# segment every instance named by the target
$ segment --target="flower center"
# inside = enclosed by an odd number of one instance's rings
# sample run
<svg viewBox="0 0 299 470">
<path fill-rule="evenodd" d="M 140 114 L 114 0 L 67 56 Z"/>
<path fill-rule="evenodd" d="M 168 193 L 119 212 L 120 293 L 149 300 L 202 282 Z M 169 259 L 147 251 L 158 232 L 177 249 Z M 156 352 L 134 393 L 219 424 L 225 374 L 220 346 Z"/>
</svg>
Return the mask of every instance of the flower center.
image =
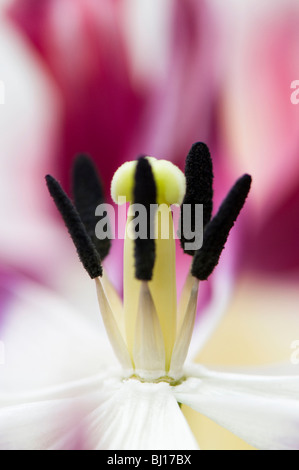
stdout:
<svg viewBox="0 0 299 470">
<path fill-rule="evenodd" d="M 186 358 L 192 334 L 196 312 L 199 280 L 207 280 L 217 265 L 228 236 L 246 200 L 251 184 L 251 177 L 246 174 L 237 180 L 220 207 L 216 215 L 212 218 L 213 200 L 213 168 L 209 150 L 205 144 L 198 142 L 192 146 L 186 160 L 185 170 L 186 180 L 181 171 L 170 162 L 149 157 L 142 157 L 137 161 L 125 163 L 115 173 L 111 187 L 112 197 L 117 204 L 120 198 L 130 203 L 127 221 L 124 251 L 124 306 L 101 264 L 112 246 L 108 236 L 97 238 L 97 207 L 104 203 L 103 189 L 93 163 L 87 155 L 79 155 L 75 161 L 73 172 L 74 205 L 56 180 L 50 175 L 46 176 L 48 189 L 67 227 L 80 259 L 90 278 L 95 280 L 100 308 L 105 327 L 114 351 L 125 371 L 123 375 L 145 381 L 164 381 L 174 384 L 183 379 L 182 367 Z M 175 251 L 174 230 L 171 209 L 172 204 L 181 205 L 180 220 L 181 246 L 185 253 L 192 257 L 191 268 L 184 285 L 178 308 L 176 301 Z M 198 204 L 203 208 L 202 228 L 196 223 Z M 189 241 L 199 230 L 203 236 L 201 245 Z M 189 230 L 185 231 L 187 217 L 183 209 L 189 206 Z"/>
</svg>

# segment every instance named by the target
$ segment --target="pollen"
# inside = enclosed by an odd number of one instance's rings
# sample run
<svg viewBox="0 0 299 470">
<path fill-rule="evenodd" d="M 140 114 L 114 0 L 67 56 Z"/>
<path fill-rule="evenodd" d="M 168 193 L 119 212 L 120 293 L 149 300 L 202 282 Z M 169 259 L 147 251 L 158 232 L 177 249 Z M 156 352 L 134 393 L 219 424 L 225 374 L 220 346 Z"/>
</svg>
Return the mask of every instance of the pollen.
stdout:
<svg viewBox="0 0 299 470">
<path fill-rule="evenodd" d="M 146 157 L 151 165 L 154 176 L 157 189 L 157 203 L 170 205 L 175 204 L 179 205 L 182 203 L 186 189 L 185 176 L 181 170 L 171 162 L 164 160 L 158 160 L 153 157 L 148 156 Z M 135 175 L 137 160 L 123 163 L 123 165 L 115 172 L 111 185 L 111 195 L 114 202 L 119 204 L 119 198 L 125 198 L 125 202 L 133 203 L 134 175 Z"/>
</svg>

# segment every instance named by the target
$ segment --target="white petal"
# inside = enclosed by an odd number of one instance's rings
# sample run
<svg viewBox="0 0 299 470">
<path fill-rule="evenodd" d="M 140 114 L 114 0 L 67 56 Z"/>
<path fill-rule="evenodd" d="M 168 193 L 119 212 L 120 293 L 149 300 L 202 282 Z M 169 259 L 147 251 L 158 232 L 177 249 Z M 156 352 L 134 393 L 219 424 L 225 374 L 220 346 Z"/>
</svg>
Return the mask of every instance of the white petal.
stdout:
<svg viewBox="0 0 299 470">
<path fill-rule="evenodd" d="M 212 372 L 200 367 L 194 367 L 191 373 L 195 376 L 188 379 L 182 384 L 175 388 L 175 396 L 178 401 L 187 405 L 205 415 L 259 449 L 275 450 L 290 449 L 299 449 L 299 377 L 285 376 L 270 377 L 230 374 Z"/>
<path fill-rule="evenodd" d="M 195 439 L 173 395 L 173 388 L 166 383 L 142 383 L 134 379 L 130 379 L 122 382 L 116 380 L 112 389 L 107 387 L 106 397 L 99 408 L 93 412 L 90 418 L 90 432 L 93 437 L 92 447 L 98 449 L 119 450 L 123 449 L 128 450 L 171 449 L 169 450 L 198 449 Z"/>
<path fill-rule="evenodd" d="M 0 408 L 2 411 L 3 408 L 32 403 L 43 402 L 50 400 L 58 400 L 84 395 L 98 390 L 102 388 L 104 380 L 110 375 L 120 374 L 114 369 L 112 368 L 104 373 L 76 381 L 72 382 L 67 382 L 61 385 L 27 391 L 17 391 L 6 393 L 2 391 L 0 393 Z"/>
</svg>

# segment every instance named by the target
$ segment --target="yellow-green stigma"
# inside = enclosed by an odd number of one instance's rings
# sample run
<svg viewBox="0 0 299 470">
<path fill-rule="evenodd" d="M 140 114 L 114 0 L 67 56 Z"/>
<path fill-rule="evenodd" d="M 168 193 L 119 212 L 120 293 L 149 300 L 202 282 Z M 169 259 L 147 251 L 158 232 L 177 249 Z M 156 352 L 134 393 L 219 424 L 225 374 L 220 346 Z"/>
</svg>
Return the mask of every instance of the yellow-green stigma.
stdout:
<svg viewBox="0 0 299 470">
<path fill-rule="evenodd" d="M 186 189 L 186 183 L 184 174 L 177 166 L 166 160 L 159 160 L 148 155 L 146 158 L 149 162 L 151 166 L 155 181 L 157 190 L 157 204 L 165 204 L 169 205 L 176 204 L 180 205 L 182 203 Z M 113 177 L 111 184 L 111 194 L 113 201 L 118 205 L 121 197 L 126 199 L 125 200 L 121 199 L 121 202 L 133 202 L 133 194 L 135 182 L 135 175 L 137 163 L 139 161 L 135 160 L 123 164 L 116 172 Z"/>
</svg>

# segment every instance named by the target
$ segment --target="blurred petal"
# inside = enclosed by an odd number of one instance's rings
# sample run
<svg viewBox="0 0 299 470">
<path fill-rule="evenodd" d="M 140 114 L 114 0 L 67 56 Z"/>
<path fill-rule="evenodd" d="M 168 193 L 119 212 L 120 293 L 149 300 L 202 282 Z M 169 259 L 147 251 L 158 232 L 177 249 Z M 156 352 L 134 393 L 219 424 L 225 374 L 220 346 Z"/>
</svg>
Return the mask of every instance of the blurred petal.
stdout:
<svg viewBox="0 0 299 470">
<path fill-rule="evenodd" d="M 5 103 L 0 105 L 0 126 L 1 146 L 0 169 L 0 217 L 2 221 L 0 237 L 0 254 L 1 262 L 14 266 L 35 276 L 42 276 L 42 262 L 46 263 L 48 268 L 54 264 L 55 256 L 44 250 L 51 237 L 58 247 L 58 231 L 47 216 L 46 209 L 49 204 L 47 195 L 44 189 L 44 175 L 52 165 L 49 158 L 55 150 L 56 130 L 55 122 L 58 112 L 58 101 L 54 88 L 37 59 L 12 26 L 0 15 L 0 51 L 2 64 L 1 77 L 5 85 Z"/>
<path fill-rule="evenodd" d="M 87 413 L 95 407 L 95 395 L 89 395 L 81 397 L 75 397 L 64 399 L 52 399 L 48 401 L 40 401 L 1 408 L 0 413 L 0 449 L 5 450 L 43 450 L 47 449 L 64 450 L 80 450 L 85 447 L 84 440 L 85 432 L 83 419 Z"/>
<path fill-rule="evenodd" d="M 3 341 L 5 350 L 5 364 L 0 366 L 0 383 L 2 392 L 11 393 L 24 392 L 88 377 L 98 373 L 103 367 L 112 366 L 116 363 L 112 350 L 101 325 L 100 313 L 98 317 L 98 327 L 86 314 L 86 318 L 53 293 L 33 283 L 19 280 L 14 286 L 14 290 L 10 291 L 10 299 L 7 310 L 2 314 L 1 340 Z"/>
<path fill-rule="evenodd" d="M 231 71 L 226 89 L 224 122 L 231 147 L 231 153 L 237 172 L 245 165 L 247 171 L 252 174 L 255 184 L 255 197 L 264 202 L 270 195 L 272 206 L 298 181 L 299 167 L 298 154 L 299 108 L 291 103 L 291 83 L 298 77 L 299 69 L 298 51 L 299 45 L 299 10 L 297 2 L 268 2 L 253 9 L 250 1 L 235 7 L 233 20 L 230 24 L 232 29 L 231 34 L 226 37 L 230 39 L 230 62 Z"/>
<path fill-rule="evenodd" d="M 192 377 L 175 389 L 175 396 L 178 401 L 189 406 L 215 421 L 257 448 L 267 450 L 299 450 L 299 445 L 298 431 L 299 427 L 299 378 L 282 376 L 274 377 L 266 377 L 229 374 L 214 372 L 199 367 L 192 369 Z"/>
<path fill-rule="evenodd" d="M 273 273 L 299 272 L 299 253 L 296 235 L 299 228 L 297 213 L 299 194 L 299 106 L 291 103 L 291 83 L 299 77 L 299 13 L 298 2 L 291 0 L 285 2 L 234 2 L 233 8 L 222 11 L 226 27 L 224 38 L 228 68 L 220 114 L 221 118 L 220 126 L 223 133 L 220 144 L 229 171 L 238 173 L 245 169 L 253 176 L 254 187 L 252 193 L 252 200 L 255 204 L 253 215 L 254 217 L 246 238 L 246 261 L 250 268 Z"/>
<path fill-rule="evenodd" d="M 219 66 L 217 59 L 218 34 L 215 19 L 210 10 L 207 2 L 203 1 L 188 0 L 183 3 L 179 1 L 167 2 L 170 6 L 168 16 L 167 34 L 161 36 L 162 40 L 167 40 L 168 52 L 163 65 L 163 75 L 161 74 L 144 112 L 145 124 L 143 129 L 144 133 L 137 142 L 138 148 L 145 147 L 145 152 L 150 155 L 160 155 L 168 159 L 183 163 L 190 147 L 190 142 L 207 139 L 210 131 L 214 96 L 218 86 Z M 162 2 L 156 1 L 157 10 Z"/>
<path fill-rule="evenodd" d="M 206 2 L 197 0 L 175 1 L 163 0 L 96 3 L 92 0 L 49 0 L 42 3 L 38 0 L 22 1 L 16 0 L 10 10 L 10 17 L 17 26 L 29 39 L 47 65 L 60 90 L 64 105 L 64 114 L 60 123 L 62 138 L 59 161 L 61 174 L 67 186 L 70 163 L 77 152 L 88 152 L 96 158 L 104 180 L 109 182 L 117 166 L 124 161 L 133 158 L 140 153 L 160 155 L 172 159 L 179 160 L 186 155 L 191 142 L 207 136 L 211 112 L 211 99 L 216 86 L 215 47 L 215 29 Z M 75 48 L 75 56 L 68 52 Z"/>
</svg>

